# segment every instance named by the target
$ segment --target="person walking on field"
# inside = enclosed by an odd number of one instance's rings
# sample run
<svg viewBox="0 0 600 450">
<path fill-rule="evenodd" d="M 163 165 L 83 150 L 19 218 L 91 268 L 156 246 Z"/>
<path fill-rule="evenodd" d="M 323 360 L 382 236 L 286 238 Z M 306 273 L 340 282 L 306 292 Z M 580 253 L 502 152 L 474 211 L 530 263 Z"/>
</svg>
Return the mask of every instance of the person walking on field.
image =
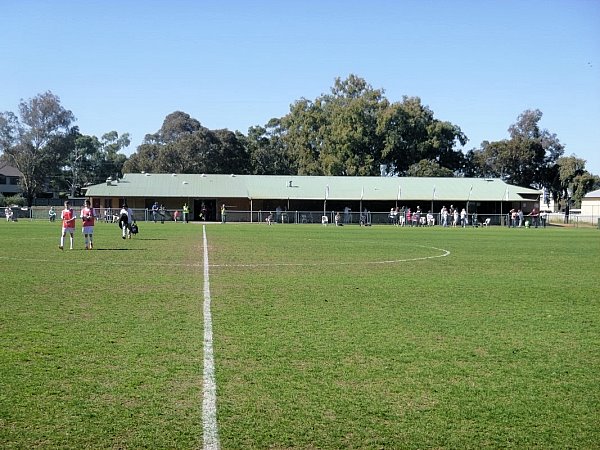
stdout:
<svg viewBox="0 0 600 450">
<path fill-rule="evenodd" d="M 85 245 L 85 249 L 89 250 L 93 249 L 93 235 L 95 220 L 95 215 L 89 200 L 85 200 L 84 205 L 80 213 L 83 222 L 82 225 L 82 231 L 84 235 Z"/>
<path fill-rule="evenodd" d="M 124 203 L 122 209 L 120 210 L 119 221 L 119 226 L 122 231 L 122 239 L 131 238 L 131 225 L 134 221 L 133 213 L 132 209 L 128 207 L 127 203 Z"/>
<path fill-rule="evenodd" d="M 60 241 L 59 249 L 62 250 L 64 249 L 64 239 L 67 233 L 71 234 L 70 235 L 70 250 L 73 250 L 74 236 L 75 222 L 76 216 L 73 209 L 70 206 L 70 202 L 65 200 L 64 204 L 64 208 L 61 212 L 62 226 L 62 231 Z"/>
</svg>

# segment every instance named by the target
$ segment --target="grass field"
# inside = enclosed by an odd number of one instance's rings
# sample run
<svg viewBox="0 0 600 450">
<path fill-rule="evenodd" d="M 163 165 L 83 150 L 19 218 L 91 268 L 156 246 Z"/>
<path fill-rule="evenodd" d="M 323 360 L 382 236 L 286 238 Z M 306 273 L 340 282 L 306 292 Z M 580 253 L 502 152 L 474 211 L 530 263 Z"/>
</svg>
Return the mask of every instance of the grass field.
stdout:
<svg viewBox="0 0 600 450">
<path fill-rule="evenodd" d="M 220 448 L 326 449 L 483 448 L 600 448 L 600 231 L 591 228 L 505 229 L 400 229 L 393 227 L 207 224 Z M 0 224 L 0 258 L 2 289 L 0 308 L 0 448 L 122 448 L 181 449 L 202 448 L 203 296 L 202 226 L 195 224 L 142 224 L 139 236 L 123 242 L 115 224 L 97 225 L 94 251 L 84 251 L 80 229 L 76 234 L 76 251 L 58 251 L 59 224 L 20 221 Z"/>
</svg>

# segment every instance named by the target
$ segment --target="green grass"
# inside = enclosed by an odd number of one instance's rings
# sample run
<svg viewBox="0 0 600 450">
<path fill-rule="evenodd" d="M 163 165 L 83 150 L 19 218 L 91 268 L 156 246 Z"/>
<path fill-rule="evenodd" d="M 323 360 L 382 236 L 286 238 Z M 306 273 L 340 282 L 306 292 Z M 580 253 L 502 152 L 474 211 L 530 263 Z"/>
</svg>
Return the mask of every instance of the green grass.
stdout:
<svg viewBox="0 0 600 450">
<path fill-rule="evenodd" d="M 600 233 L 594 229 L 400 229 L 393 227 L 343 227 L 216 224 L 207 226 L 209 249 L 219 433 L 223 449 L 250 448 L 599 448 L 600 436 Z M 142 224 L 139 238 L 122 242 L 115 225 L 99 224 L 96 233 L 96 251 L 58 251 L 59 225 L 45 223 L 0 223 L 0 260 L 4 295 L 0 307 L 0 445 L 4 448 L 192 448 L 202 447 L 202 228 L 196 224 Z M 83 247 L 79 230 L 76 245 Z"/>
</svg>

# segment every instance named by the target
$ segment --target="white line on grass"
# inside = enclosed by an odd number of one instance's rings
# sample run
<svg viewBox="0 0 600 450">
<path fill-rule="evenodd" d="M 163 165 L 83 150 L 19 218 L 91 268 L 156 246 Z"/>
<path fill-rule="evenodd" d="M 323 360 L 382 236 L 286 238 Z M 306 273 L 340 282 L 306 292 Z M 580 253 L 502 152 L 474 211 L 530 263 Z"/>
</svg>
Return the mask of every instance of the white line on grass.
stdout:
<svg viewBox="0 0 600 450">
<path fill-rule="evenodd" d="M 169 263 L 149 262 L 136 262 L 135 265 L 145 267 L 201 267 L 202 263 Z M 0 261 L 6 260 L 27 262 L 44 263 L 55 262 L 55 259 L 45 258 L 30 258 L 18 257 L 0 256 Z M 105 259 L 107 260 L 95 261 L 90 260 L 85 263 L 87 264 L 117 266 L 131 266 L 131 261 L 125 261 L 111 260 Z"/>
<path fill-rule="evenodd" d="M 441 254 L 428 256 L 399 259 L 382 260 L 372 261 L 352 261 L 348 262 L 338 261 L 332 261 L 326 262 L 322 261 L 311 263 L 260 263 L 246 264 L 242 263 L 222 264 L 215 264 L 210 267 L 263 267 L 286 266 L 330 266 L 353 265 L 391 264 L 396 263 L 418 261 L 446 257 L 452 253 L 448 250 L 434 247 L 420 246 L 419 247 L 436 250 L 442 252 Z"/>
<path fill-rule="evenodd" d="M 217 410 L 216 403 L 216 385 L 213 346 L 211 306 L 211 301 L 209 277 L 209 270 L 208 249 L 206 233 L 206 229 L 203 224 L 203 243 L 204 277 L 204 302 L 203 306 L 204 324 L 204 347 L 203 400 L 202 410 L 203 422 L 203 449 L 217 450 L 220 448 L 216 414 Z"/>
<path fill-rule="evenodd" d="M 328 261 L 289 263 L 284 262 L 280 263 L 235 263 L 213 264 L 204 263 L 205 268 L 210 267 L 218 268 L 223 267 L 245 267 L 249 268 L 256 267 L 300 266 L 317 267 L 317 266 L 358 265 L 392 264 L 397 263 L 425 260 L 446 257 L 452 253 L 448 250 L 434 247 L 422 246 L 417 246 L 424 248 L 436 250 L 442 252 L 441 254 L 428 256 L 399 259 L 392 259 L 368 261 L 358 259 L 354 261 Z M 170 263 L 136 262 L 136 267 L 199 267 L 200 263 Z M 27 262 L 46 263 L 53 262 L 53 259 L 45 258 L 30 258 L 6 256 L 0 256 L 0 261 L 5 260 Z M 130 266 L 132 262 L 128 261 L 109 260 L 107 259 L 100 261 L 88 261 L 87 264 L 117 266 L 125 265 Z"/>
</svg>

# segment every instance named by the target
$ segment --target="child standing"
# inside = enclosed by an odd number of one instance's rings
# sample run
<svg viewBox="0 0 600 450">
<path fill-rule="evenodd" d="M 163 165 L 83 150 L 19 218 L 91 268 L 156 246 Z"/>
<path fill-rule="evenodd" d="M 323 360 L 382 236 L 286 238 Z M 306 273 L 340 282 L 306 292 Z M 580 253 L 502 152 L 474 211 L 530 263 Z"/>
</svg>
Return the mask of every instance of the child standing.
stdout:
<svg viewBox="0 0 600 450">
<path fill-rule="evenodd" d="M 82 209 L 80 214 L 83 222 L 82 227 L 82 231 L 84 235 L 85 243 L 85 247 L 87 251 L 93 249 L 93 235 L 95 220 L 95 216 L 89 200 L 85 200 L 84 205 Z"/>
<path fill-rule="evenodd" d="M 62 232 L 60 242 L 59 249 L 64 250 L 64 239 L 67 233 L 71 234 L 70 235 L 70 248 L 72 251 L 73 247 L 74 236 L 75 220 L 76 216 L 73 210 L 70 206 L 70 202 L 65 200 L 64 204 L 64 208 L 61 213 L 62 225 Z"/>
</svg>

